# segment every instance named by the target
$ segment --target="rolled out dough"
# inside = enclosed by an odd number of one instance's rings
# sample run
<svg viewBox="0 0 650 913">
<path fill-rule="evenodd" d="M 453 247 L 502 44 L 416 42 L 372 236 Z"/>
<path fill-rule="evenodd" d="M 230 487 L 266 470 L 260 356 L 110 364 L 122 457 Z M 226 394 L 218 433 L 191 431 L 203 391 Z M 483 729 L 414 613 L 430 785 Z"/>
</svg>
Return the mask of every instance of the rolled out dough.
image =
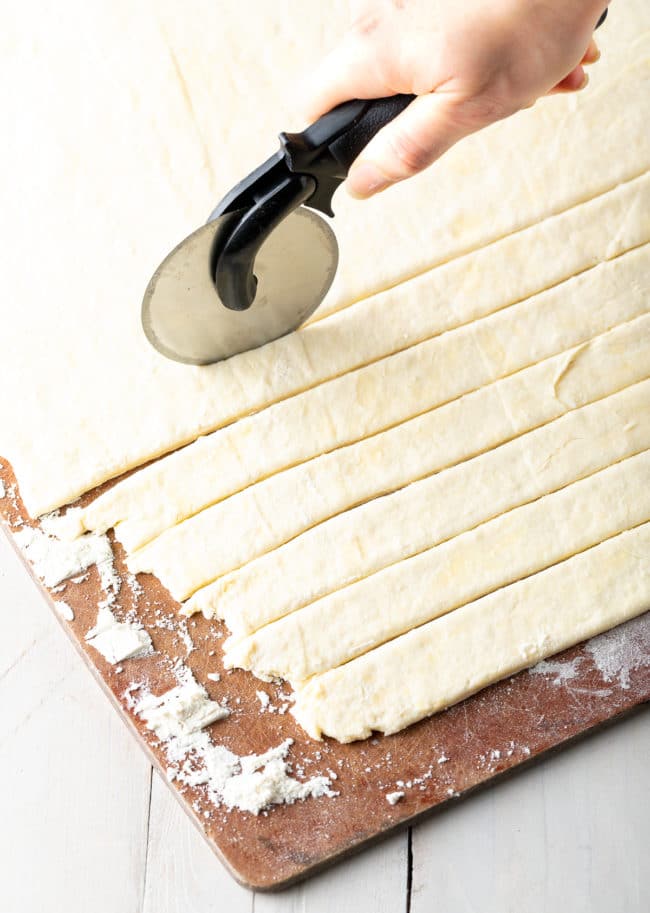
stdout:
<svg viewBox="0 0 650 913">
<path fill-rule="evenodd" d="M 323 385 L 320 389 L 327 425 L 335 432 L 341 426 L 343 438 L 358 437 L 418 413 L 437 402 L 445 402 L 557 352 L 561 352 L 647 310 L 650 296 L 650 243 L 579 276 L 540 295 Z M 134 572 L 153 572 L 177 599 L 184 599 L 201 586 L 285 542 L 337 512 L 369 496 L 353 481 L 347 487 L 347 470 L 337 474 L 338 454 L 318 461 L 335 467 L 332 479 L 322 483 L 312 462 L 273 476 L 167 530 L 129 558 L 129 567 Z M 296 424 L 306 436 L 310 427 Z M 185 556 L 181 564 L 177 559 L 179 552 Z"/>
<path fill-rule="evenodd" d="M 6 173 L 27 174 L 30 180 L 5 181 L 0 192 L 0 227 L 5 243 L 6 319 L 11 328 L 0 337 L 0 389 L 21 391 L 3 399 L 0 453 L 13 463 L 27 508 L 35 515 L 65 503 L 104 480 L 302 389 L 308 362 L 331 360 L 319 351 L 319 334 L 300 331 L 304 349 L 286 340 L 275 343 L 267 370 L 255 352 L 206 369 L 173 364 L 150 349 L 139 327 L 139 303 L 148 278 L 167 251 L 203 221 L 217 199 L 276 146 L 278 129 L 300 129 L 292 88 L 327 48 L 335 44 L 349 14 L 344 0 L 313 7 L 296 28 L 294 3 L 251 0 L 227 4 L 196 0 L 188 17 L 176 0 L 102 0 L 51 5 L 25 0 L 4 23 L 0 40 L 0 65 L 4 84 L 16 87 L 4 97 L 0 120 Z M 645 0 L 627 0 L 624 17 L 598 35 L 603 54 L 588 90 L 577 97 L 552 98 L 465 141 L 426 173 L 365 204 L 337 195 L 335 206 L 341 257 L 336 282 L 318 318 L 593 198 L 649 170 L 648 135 L 640 126 L 650 121 L 650 8 Z M 50 242 L 39 247 L 39 270 L 31 269 L 35 227 Z M 33 124 L 39 124 L 39 142 L 34 143 Z"/>
<path fill-rule="evenodd" d="M 218 611 L 226 611 L 235 631 L 239 606 L 244 613 L 243 629 L 256 630 L 262 625 L 335 590 L 466 531 L 490 519 L 650 447 L 650 379 L 601 401 L 584 407 L 500 447 L 386 497 L 378 499 L 324 523 L 260 560 L 267 568 L 251 565 L 243 570 L 254 569 L 253 581 L 266 580 L 268 597 L 255 599 L 255 589 L 240 602 L 229 598 L 227 577 L 221 590 L 224 606 L 210 594 Z"/>
<path fill-rule="evenodd" d="M 334 287 L 307 327 L 268 346 L 207 368 L 172 364 L 148 347 L 138 323 L 142 289 L 163 255 L 204 219 L 214 202 L 275 146 L 277 129 L 297 129 L 289 87 L 339 35 L 348 11 L 343 0 L 319 6 L 297 29 L 290 0 L 220 4 L 197 0 L 189 17 L 174 0 L 101 0 L 48 9 L 26 0 L 0 34 L 0 66 L 12 86 L 0 113 L 6 168 L 27 173 L 30 181 L 5 181 L 1 193 L 8 307 L 0 339 L 0 390 L 21 392 L 3 397 L 0 452 L 13 463 L 27 508 L 34 514 L 59 506 L 104 480 L 212 432 L 216 433 L 123 483 L 68 523 L 76 531 L 114 526 L 134 570 L 153 570 L 179 599 L 198 591 L 185 609 L 223 615 L 234 628 L 229 657 L 260 671 L 277 668 L 299 681 L 295 716 L 316 737 L 324 732 L 345 741 L 401 727 L 545 656 L 642 611 L 650 605 L 649 532 L 647 518 L 650 381 L 648 374 L 650 223 L 650 8 L 645 0 L 628 0 L 624 15 L 598 37 L 604 53 L 586 93 L 548 100 L 461 143 L 426 173 L 367 203 L 336 196 L 340 265 Z M 41 239 L 38 270 L 32 270 L 35 225 Z M 316 644 L 315 626 L 328 626 Z"/>
<path fill-rule="evenodd" d="M 472 694 L 491 683 L 520 670 L 575 643 L 595 635 L 646 610 L 650 591 L 650 524 L 646 523 L 535 575 L 468 604 L 402 636 L 343 666 L 314 677 L 297 693 L 293 712 L 300 723 L 315 739 L 326 734 L 344 743 L 369 736 L 373 730 L 393 733 Z"/>
<path fill-rule="evenodd" d="M 595 199 L 550 218 L 366 300 L 286 341 L 286 346 L 308 345 L 310 354 L 300 386 L 305 389 L 521 301 L 645 242 L 650 236 L 650 174 L 646 174 Z M 318 394 L 290 398 L 199 440 L 165 460 L 155 463 L 104 493 L 79 516 L 80 528 L 102 532 L 119 523 L 118 537 L 130 551 L 140 547 L 173 524 L 278 471 L 352 439 L 355 431 L 322 421 L 324 411 L 334 408 L 327 388 Z M 581 233 L 579 245 L 570 242 L 577 232 Z M 351 415 L 353 428 L 362 429 Z M 263 449 L 255 443 L 264 440 Z"/>
<path fill-rule="evenodd" d="M 399 635 L 514 581 L 535 573 L 624 531 L 650 520 L 650 450 L 627 459 L 563 489 L 515 509 L 408 560 L 402 561 L 266 626 L 238 643 L 226 643 L 226 665 L 252 670 L 256 675 L 283 677 L 295 686 L 314 675 L 332 669 Z"/>
<path fill-rule="evenodd" d="M 597 400 L 645 378 L 650 374 L 650 314 L 646 314 L 573 349 L 518 372 L 352 448 L 352 454 L 358 453 L 362 475 L 372 475 L 378 492 L 390 487 L 385 480 L 410 467 L 417 459 L 432 472 L 468 458 L 558 417 L 567 411 Z M 287 574 L 275 574 L 276 559 L 282 564 L 284 550 L 280 549 L 251 562 L 196 592 L 184 606 L 185 613 L 201 611 L 208 617 L 217 614 L 225 619 L 233 634 L 244 635 L 317 597 L 319 578 L 309 561 L 304 575 L 286 565 Z M 472 435 L 458 434 L 458 429 L 473 429 Z M 287 553 L 300 545 L 286 545 Z"/>
</svg>

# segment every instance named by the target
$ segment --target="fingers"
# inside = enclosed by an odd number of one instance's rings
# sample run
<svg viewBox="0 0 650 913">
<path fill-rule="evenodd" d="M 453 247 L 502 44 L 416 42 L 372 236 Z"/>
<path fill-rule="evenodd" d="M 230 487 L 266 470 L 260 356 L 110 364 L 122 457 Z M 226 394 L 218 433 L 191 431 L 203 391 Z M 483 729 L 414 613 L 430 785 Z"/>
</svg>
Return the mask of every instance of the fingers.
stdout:
<svg viewBox="0 0 650 913">
<path fill-rule="evenodd" d="M 597 62 L 601 56 L 600 51 L 594 39 L 592 37 L 579 66 L 575 68 L 548 93 L 555 94 L 580 91 L 588 85 L 589 77 L 583 66 Z"/>
<path fill-rule="evenodd" d="M 378 76 L 376 57 L 372 54 L 369 43 L 358 42 L 349 37 L 325 58 L 314 74 L 310 77 L 301 93 L 303 101 L 301 106 L 309 120 L 313 121 L 342 102 L 354 98 L 376 98 L 395 94 Z"/>
<path fill-rule="evenodd" d="M 586 65 L 596 63 L 600 58 L 601 54 L 594 38 L 592 38 L 582 59 L 580 64 Z"/>
<path fill-rule="evenodd" d="M 587 86 L 589 81 L 589 77 L 581 64 L 575 68 L 548 93 L 552 94 L 569 93 L 579 91 Z"/>
<path fill-rule="evenodd" d="M 454 115 L 454 107 L 448 95 L 434 92 L 417 98 L 393 121 L 381 130 L 365 149 L 350 170 L 345 186 L 355 198 L 367 198 L 395 183 L 411 177 L 430 165 L 463 136 L 473 131 L 478 125 L 471 127 Z"/>
</svg>

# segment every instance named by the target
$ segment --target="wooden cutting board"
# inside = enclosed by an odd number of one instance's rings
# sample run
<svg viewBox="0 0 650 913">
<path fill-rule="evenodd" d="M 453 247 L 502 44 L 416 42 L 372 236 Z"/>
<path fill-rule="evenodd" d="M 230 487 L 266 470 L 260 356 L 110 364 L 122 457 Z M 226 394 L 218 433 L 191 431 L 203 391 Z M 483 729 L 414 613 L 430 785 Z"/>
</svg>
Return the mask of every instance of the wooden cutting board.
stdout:
<svg viewBox="0 0 650 913">
<path fill-rule="evenodd" d="M 461 703 L 396 735 L 345 745 L 328 740 L 316 742 L 307 737 L 289 713 L 279 713 L 287 687 L 262 683 L 244 671 L 224 672 L 219 645 L 224 626 L 198 617 L 187 622 L 193 648 L 188 654 L 189 643 L 176 614 L 177 605 L 154 576 L 140 575 L 141 592 L 129 585 L 120 545 L 114 543 L 116 567 L 125 581 L 113 610 L 117 617 L 133 609 L 150 634 L 157 652 L 146 658 L 126 660 L 115 668 L 85 642 L 84 635 L 95 624 L 98 602 L 104 598 L 96 568 L 92 567 L 87 579 L 55 593 L 45 590 L 48 601 L 82 657 L 164 779 L 167 763 L 163 750 L 138 718 L 129 710 L 123 693 L 131 682 L 146 680 L 155 694 L 176 685 L 171 663 L 179 656 L 216 701 L 227 698 L 232 715 L 210 727 L 213 739 L 240 755 L 262 752 L 291 736 L 294 741 L 288 757 L 298 778 L 335 772 L 338 795 L 278 806 L 258 815 L 211 806 L 201 789 L 169 783 L 183 807 L 218 856 L 239 882 L 259 890 L 283 887 L 441 806 L 649 700 L 650 696 L 650 612 L 586 644 L 567 650 L 533 672 L 524 672 L 488 688 Z M 3 459 L 0 474 L 8 493 L 0 502 L 0 518 L 9 537 L 27 520 L 10 466 Z M 73 622 L 64 621 L 54 605 L 62 599 L 75 610 Z M 399 790 L 405 794 L 395 805 L 388 804 L 386 794 Z M 269 708 L 263 709 L 255 692 L 263 690 L 269 695 Z M 81 499 L 84 504 L 109 486 L 104 486 Z M 219 683 L 207 679 L 207 672 L 221 672 Z"/>
</svg>

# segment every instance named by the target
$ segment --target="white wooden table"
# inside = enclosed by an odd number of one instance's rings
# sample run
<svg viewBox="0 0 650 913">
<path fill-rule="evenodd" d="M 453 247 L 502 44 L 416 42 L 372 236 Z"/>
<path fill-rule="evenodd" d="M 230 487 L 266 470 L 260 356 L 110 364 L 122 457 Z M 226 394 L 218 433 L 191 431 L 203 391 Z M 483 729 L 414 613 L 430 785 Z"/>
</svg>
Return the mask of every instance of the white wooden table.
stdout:
<svg viewBox="0 0 650 913">
<path fill-rule="evenodd" d="M 382 843 L 299 886 L 277 895 L 254 894 L 238 886 L 210 853 L 92 679 L 6 541 L 0 535 L 0 609 L 3 621 L 0 642 L 0 909 L 5 913 L 36 913 L 45 910 L 72 913 L 294 913 L 431 913 L 558 913 L 646 913 L 650 908 L 650 877 L 646 852 L 650 841 L 650 709 L 646 709 L 519 774 Z"/>
</svg>

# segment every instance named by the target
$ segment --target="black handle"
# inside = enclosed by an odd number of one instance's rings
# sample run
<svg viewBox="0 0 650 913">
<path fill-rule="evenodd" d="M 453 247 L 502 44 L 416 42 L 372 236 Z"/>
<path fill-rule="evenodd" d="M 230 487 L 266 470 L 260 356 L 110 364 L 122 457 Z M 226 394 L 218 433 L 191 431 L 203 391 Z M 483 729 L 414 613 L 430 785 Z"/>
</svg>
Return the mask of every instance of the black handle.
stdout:
<svg viewBox="0 0 650 913">
<path fill-rule="evenodd" d="M 255 204 L 244 210 L 238 210 L 233 213 L 234 218 L 224 222 L 222 230 L 217 231 L 211 252 L 210 268 L 221 302 L 230 309 L 243 311 L 249 308 L 255 299 L 258 281 L 254 273 L 254 262 L 260 248 L 268 236 L 288 215 L 314 193 L 315 181 L 307 176 L 290 175 L 273 188 L 271 192 L 256 199 Z"/>
<path fill-rule="evenodd" d="M 352 100 L 341 104 L 317 120 L 302 133 L 293 134 L 281 133 L 280 139 L 285 159 L 290 170 L 297 174 L 308 174 L 317 181 L 317 189 L 306 205 L 332 216 L 331 201 L 334 192 L 346 177 L 350 167 L 363 149 L 380 130 L 397 116 L 414 100 L 415 96 L 402 94 L 384 98 L 368 100 Z"/>
<path fill-rule="evenodd" d="M 338 173 L 346 175 L 355 159 L 381 129 L 398 116 L 415 99 L 415 95 L 400 94 L 393 96 L 365 101 L 358 100 L 344 103 L 330 112 L 305 131 L 303 137 L 309 142 L 312 136 L 318 141 L 319 134 L 329 127 L 330 136 L 326 140 L 329 152 L 339 166 Z"/>
<path fill-rule="evenodd" d="M 353 162 L 374 136 L 405 109 L 415 99 L 414 95 L 401 94 L 378 99 L 347 101 L 324 115 L 300 134 L 280 133 L 281 149 L 236 186 L 217 206 L 209 219 L 231 212 L 237 216 L 224 226 L 223 237 L 213 248 L 211 268 L 222 303 L 233 310 L 246 310 L 254 300 L 256 287 L 253 265 L 259 247 L 276 225 L 301 203 L 333 217 L 331 202 L 335 189 L 344 181 Z M 607 15 L 607 8 L 599 19 L 596 29 L 603 23 Z"/>
<path fill-rule="evenodd" d="M 280 140 L 286 163 L 291 171 L 297 174 L 306 174 L 314 178 L 317 184 L 316 192 L 305 204 L 333 216 L 331 202 L 334 192 L 346 177 L 353 162 L 374 136 L 405 109 L 414 100 L 415 95 L 400 94 L 393 96 L 370 100 L 354 100 L 341 104 L 320 118 L 301 133 L 280 133 Z M 607 17 L 607 7 L 596 24 L 596 28 L 600 27 Z"/>
</svg>

